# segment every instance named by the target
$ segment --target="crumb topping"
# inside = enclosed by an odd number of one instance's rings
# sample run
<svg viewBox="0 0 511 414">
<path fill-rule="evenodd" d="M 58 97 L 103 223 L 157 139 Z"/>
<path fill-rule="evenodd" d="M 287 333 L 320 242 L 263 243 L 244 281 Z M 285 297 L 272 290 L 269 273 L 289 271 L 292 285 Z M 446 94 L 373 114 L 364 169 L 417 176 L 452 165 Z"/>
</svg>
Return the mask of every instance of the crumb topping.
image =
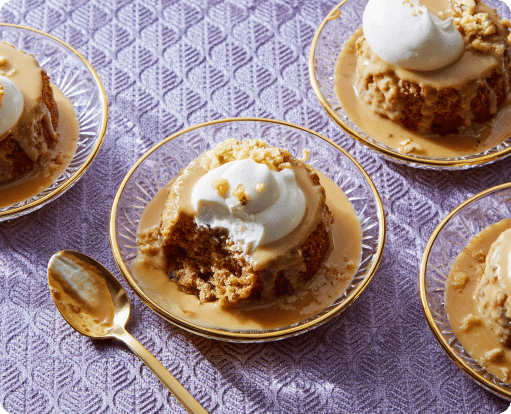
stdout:
<svg viewBox="0 0 511 414">
<path fill-rule="evenodd" d="M 260 182 L 262 183 L 258 183 L 255 188 L 257 192 L 262 193 L 264 192 L 266 188 L 264 183 Z"/>
<path fill-rule="evenodd" d="M 226 163 L 233 161 L 247 159 L 251 159 L 256 162 L 267 165 L 270 170 L 279 171 L 292 168 L 289 162 L 291 155 L 287 150 L 270 146 L 263 141 L 259 139 L 239 141 L 233 138 L 221 143 L 211 150 L 205 153 L 200 162 L 201 167 L 207 171 L 212 170 Z"/>
<path fill-rule="evenodd" d="M 250 199 L 248 194 L 244 185 L 240 184 L 238 186 L 231 191 L 231 194 L 239 201 L 241 205 L 246 205 L 249 200 Z"/>
<path fill-rule="evenodd" d="M 510 21 L 501 20 L 497 15 L 479 11 L 477 6 L 480 4 L 480 0 L 452 0 L 452 6 L 455 26 L 465 38 L 472 49 L 485 53 L 493 53 L 498 56 L 502 55 L 508 45 Z"/>
<path fill-rule="evenodd" d="M 225 178 L 218 178 L 213 180 L 212 181 L 212 185 L 213 189 L 217 192 L 219 196 L 224 197 L 225 197 L 226 194 L 228 190 L 229 184 L 228 180 Z"/>
</svg>

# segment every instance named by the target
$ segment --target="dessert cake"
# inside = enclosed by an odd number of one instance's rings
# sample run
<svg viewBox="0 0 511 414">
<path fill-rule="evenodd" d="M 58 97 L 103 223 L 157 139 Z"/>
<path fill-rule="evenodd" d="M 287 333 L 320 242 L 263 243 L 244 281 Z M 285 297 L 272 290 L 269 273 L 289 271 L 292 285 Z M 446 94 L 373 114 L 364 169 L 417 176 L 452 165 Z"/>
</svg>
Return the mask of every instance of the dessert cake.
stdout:
<svg viewBox="0 0 511 414">
<path fill-rule="evenodd" d="M 288 151 L 270 146 L 259 140 L 238 141 L 232 138 L 219 144 L 190 163 L 172 183 L 159 228 L 138 235 L 139 252 L 147 254 L 147 250 L 159 251 L 153 242 L 157 238 L 167 259 L 171 277 L 183 291 L 198 296 L 201 302 L 218 301 L 223 308 L 255 300 L 269 300 L 300 291 L 317 272 L 326 255 L 330 245 L 330 229 L 334 218 L 325 202 L 325 192 L 316 173 L 301 160 L 292 157 Z"/>
<path fill-rule="evenodd" d="M 464 128 L 470 128 L 489 121 L 506 100 L 509 93 L 511 78 L 510 65 L 511 53 L 508 37 L 509 21 L 501 19 L 494 10 L 479 0 L 452 0 L 450 9 L 438 13 L 441 19 L 453 18 L 454 26 L 463 38 L 464 49 L 460 57 L 453 63 L 441 69 L 422 71 L 408 69 L 386 62 L 372 50 L 364 36 L 360 37 L 357 42 L 357 63 L 355 81 L 355 87 L 360 99 L 370 105 L 373 111 L 412 131 L 442 135 L 458 133 Z"/>
<path fill-rule="evenodd" d="M 34 57 L 14 48 L 14 47 L 3 42 L 0 46 L 0 83 L 2 87 L 0 94 L 2 111 L 14 111 L 7 115 L 3 113 L 3 118 L 14 120 L 14 122 L 0 124 L 0 184 L 11 182 L 20 179 L 36 169 L 42 169 L 49 161 L 51 149 L 55 147 L 58 140 L 57 127 L 59 115 L 49 78 Z M 10 102 L 12 97 L 5 91 L 12 89 L 14 96 L 19 96 L 20 100 L 14 99 L 14 104 Z M 17 105 L 14 109 L 8 105 Z"/>
</svg>

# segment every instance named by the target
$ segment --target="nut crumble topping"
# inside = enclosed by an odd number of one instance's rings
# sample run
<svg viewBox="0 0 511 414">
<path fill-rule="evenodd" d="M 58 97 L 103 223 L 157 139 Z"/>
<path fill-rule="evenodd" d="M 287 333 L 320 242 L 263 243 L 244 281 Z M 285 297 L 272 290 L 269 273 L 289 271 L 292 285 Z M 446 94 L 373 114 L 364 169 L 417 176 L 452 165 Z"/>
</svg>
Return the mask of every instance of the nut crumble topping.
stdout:
<svg viewBox="0 0 511 414">
<path fill-rule="evenodd" d="M 241 205 L 246 205 L 249 200 L 249 195 L 247 194 L 245 186 L 241 184 L 239 184 L 236 188 L 231 191 L 231 194 L 239 201 Z"/>
<path fill-rule="evenodd" d="M 291 156 L 287 150 L 270 146 L 260 139 L 238 141 L 233 138 L 225 141 L 219 144 L 213 149 L 205 153 L 201 160 L 201 167 L 207 171 L 209 171 L 231 161 L 247 159 L 251 159 L 259 163 L 267 165 L 270 170 L 280 171 L 284 169 L 291 169 L 291 164 L 288 162 Z"/>
<path fill-rule="evenodd" d="M 225 197 L 226 194 L 229 186 L 229 181 L 225 178 L 217 178 L 212 181 L 212 186 L 215 191 L 222 197 Z"/>
</svg>

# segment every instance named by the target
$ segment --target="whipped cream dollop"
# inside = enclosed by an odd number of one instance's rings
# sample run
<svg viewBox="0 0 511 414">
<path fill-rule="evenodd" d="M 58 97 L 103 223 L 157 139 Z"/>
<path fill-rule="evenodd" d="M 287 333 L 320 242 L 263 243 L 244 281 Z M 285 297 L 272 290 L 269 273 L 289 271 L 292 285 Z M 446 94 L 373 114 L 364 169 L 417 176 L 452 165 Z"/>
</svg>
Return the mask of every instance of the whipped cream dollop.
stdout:
<svg viewBox="0 0 511 414">
<path fill-rule="evenodd" d="M 213 228 L 224 228 L 228 230 L 230 237 L 245 254 L 250 254 L 259 246 L 278 240 L 287 235 L 301 222 L 306 210 L 306 199 L 296 180 L 293 169 L 284 169 L 280 171 L 272 171 L 264 164 L 260 164 L 250 159 L 244 159 L 227 163 L 210 171 L 198 180 L 193 189 L 191 198 L 192 204 L 197 213 L 196 222 L 199 226 L 209 226 Z"/>
<path fill-rule="evenodd" d="M 4 76 L 0 76 L 0 82 L 3 92 L 0 102 L 0 138 L 8 134 L 13 127 L 17 124 L 23 112 L 24 106 L 24 101 L 23 96 L 20 90 L 14 82 Z"/>
<path fill-rule="evenodd" d="M 407 69 L 421 71 L 430 71 L 445 67 L 457 60 L 464 48 L 463 38 L 453 25 L 453 17 L 443 20 L 429 12 L 425 6 L 419 4 L 418 0 L 369 0 L 363 14 L 363 29 L 364 35 L 371 49 L 382 59 L 397 66 Z"/>
</svg>

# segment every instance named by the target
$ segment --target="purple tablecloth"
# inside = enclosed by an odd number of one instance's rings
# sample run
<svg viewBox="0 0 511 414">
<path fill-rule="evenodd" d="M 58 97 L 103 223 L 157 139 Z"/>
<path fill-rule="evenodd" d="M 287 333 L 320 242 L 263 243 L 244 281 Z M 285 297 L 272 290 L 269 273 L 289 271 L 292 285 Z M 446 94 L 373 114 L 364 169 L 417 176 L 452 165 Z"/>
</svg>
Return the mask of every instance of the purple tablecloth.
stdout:
<svg viewBox="0 0 511 414">
<path fill-rule="evenodd" d="M 266 117 L 283 120 L 313 129 L 348 149 L 372 177 L 381 196 L 387 216 L 387 240 L 382 262 L 369 287 L 346 311 L 327 324 L 298 337 L 264 344 L 235 344 L 206 339 L 184 332 L 161 319 L 128 290 L 133 310 L 128 330 L 173 373 L 210 413 L 502 413 L 510 404 L 473 383 L 443 352 L 430 331 L 423 314 L 418 293 L 419 264 L 426 243 L 436 225 L 452 208 L 479 191 L 511 180 L 511 159 L 463 172 L 437 172 L 417 170 L 383 161 L 378 155 L 342 133 L 322 109 L 310 86 L 308 72 L 308 51 L 317 26 L 337 2 L 333 0 L 147 0 L 12 0 L 1 9 L 1 21 L 36 28 L 54 35 L 75 47 L 96 68 L 108 94 L 110 117 L 104 144 L 92 165 L 75 186 L 57 200 L 34 213 L 0 224 L 0 404 L 10 413 L 182 413 L 186 412 L 143 364 L 122 344 L 112 340 L 94 341 L 75 333 L 64 321 L 51 301 L 46 280 L 47 259 L 56 251 L 67 248 L 81 251 L 98 259 L 118 275 L 108 241 L 109 212 L 116 189 L 132 164 L 158 141 L 186 127 L 213 119 L 244 116 Z"/>
</svg>

